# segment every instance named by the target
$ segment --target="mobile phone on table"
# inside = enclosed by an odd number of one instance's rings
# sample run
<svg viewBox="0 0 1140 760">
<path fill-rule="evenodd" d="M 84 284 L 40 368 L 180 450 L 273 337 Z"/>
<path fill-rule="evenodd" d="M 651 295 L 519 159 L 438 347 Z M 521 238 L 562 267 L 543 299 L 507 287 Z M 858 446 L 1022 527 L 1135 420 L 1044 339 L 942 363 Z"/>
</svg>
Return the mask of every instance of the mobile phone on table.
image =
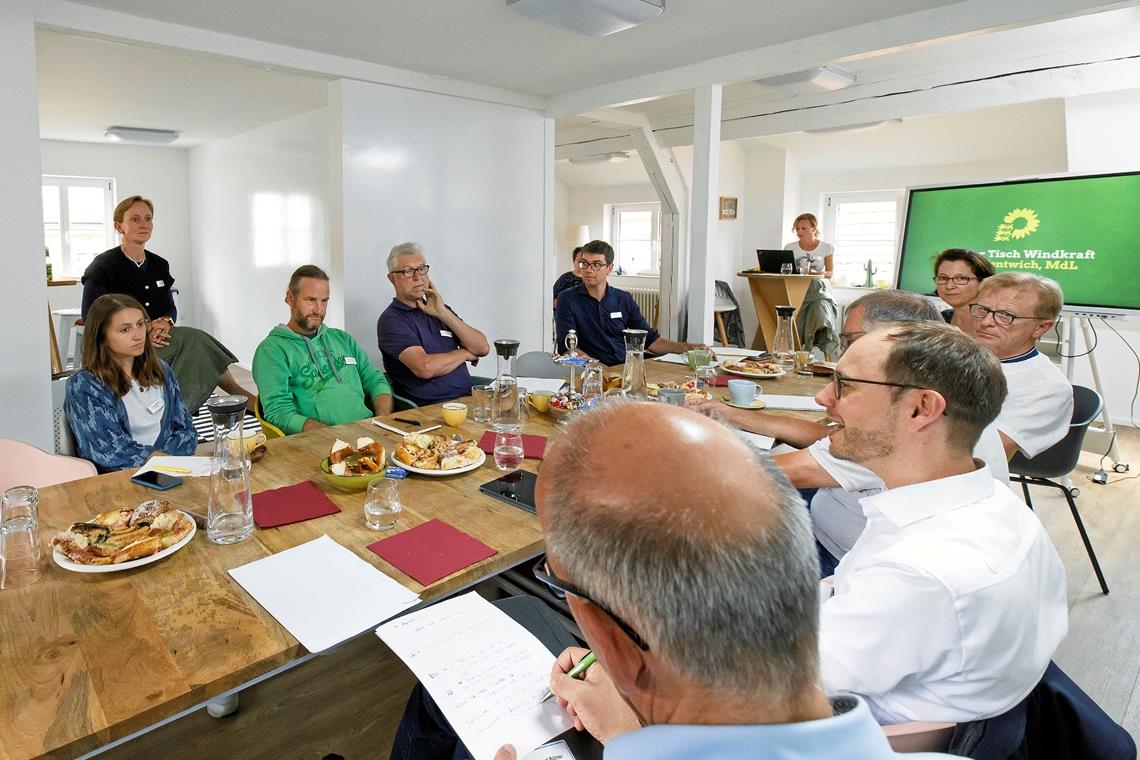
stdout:
<svg viewBox="0 0 1140 760">
<path fill-rule="evenodd" d="M 178 477 L 152 470 L 144 473 L 139 474 L 131 478 L 132 482 L 142 486 L 162 491 L 168 490 L 182 484 L 182 479 Z"/>
<path fill-rule="evenodd" d="M 480 486 L 480 491 L 492 497 L 512 505 L 536 515 L 535 492 L 536 475 L 527 471 L 517 470 Z"/>
</svg>

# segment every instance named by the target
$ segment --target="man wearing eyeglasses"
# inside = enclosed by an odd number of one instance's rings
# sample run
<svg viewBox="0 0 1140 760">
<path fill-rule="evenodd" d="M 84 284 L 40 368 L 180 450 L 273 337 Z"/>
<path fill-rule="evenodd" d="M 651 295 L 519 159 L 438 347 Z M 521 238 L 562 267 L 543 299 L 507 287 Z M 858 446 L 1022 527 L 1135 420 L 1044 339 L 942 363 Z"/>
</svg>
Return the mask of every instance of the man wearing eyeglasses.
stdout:
<svg viewBox="0 0 1140 760">
<path fill-rule="evenodd" d="M 1029 273 L 1005 272 L 983 280 L 975 302 L 968 305 L 977 340 L 999 358 L 1010 392 L 996 423 L 1008 456 L 1019 450 L 1027 457 L 1035 457 L 1067 435 L 1073 412 L 1072 386 L 1050 359 L 1037 350 L 1037 341 L 1054 325 L 1063 305 L 1063 292 L 1055 281 Z"/>
<path fill-rule="evenodd" d="M 372 365 L 367 355 L 355 340 L 344 331 L 326 326 L 324 322 L 330 292 L 328 275 L 315 265 L 303 265 L 292 274 L 284 300 L 291 310 L 289 323 L 276 326 L 259 345 L 254 356 L 252 370 L 265 420 L 290 435 L 326 426 L 348 423 L 391 412 L 394 406 L 390 386 L 383 373 Z"/>
<path fill-rule="evenodd" d="M 831 454 L 864 466 L 880 477 L 888 490 L 861 500 L 868 523 L 858 541 L 836 569 L 831 596 L 823 602 L 820 646 L 823 680 L 829 691 L 851 691 L 866 698 L 880 723 L 913 721 L 966 722 L 998 715 L 1017 705 L 1036 685 L 1067 630 L 1066 585 L 1062 563 L 1037 517 L 971 453 L 981 431 L 997 417 L 1005 396 L 1005 380 L 995 356 L 954 327 L 917 321 L 862 336 L 840 360 L 832 382 L 815 397 L 836 424 L 829 436 Z"/>
<path fill-rule="evenodd" d="M 577 351 L 608 366 L 625 363 L 625 345 L 622 331 L 627 328 L 647 330 L 646 349 L 653 354 L 682 353 L 693 348 L 707 348 L 705 344 L 674 341 L 663 337 L 647 322 L 631 294 L 607 284 L 607 279 L 613 268 L 614 250 L 609 244 L 600 240 L 595 240 L 583 246 L 575 264 L 581 276 L 582 286 L 562 292 L 558 297 L 555 312 L 557 351 L 563 350 L 566 336 L 571 329 L 575 330 L 578 340 Z"/>
<path fill-rule="evenodd" d="M 410 399 L 421 406 L 454 399 L 470 394 L 471 378 L 467 365 L 475 363 L 489 352 L 488 341 L 483 333 L 465 322 L 447 305 L 429 277 L 429 268 L 419 243 L 407 242 L 393 246 L 387 260 L 387 277 L 394 287 L 395 297 L 377 320 L 377 338 L 385 369 L 396 394 Z"/>
</svg>

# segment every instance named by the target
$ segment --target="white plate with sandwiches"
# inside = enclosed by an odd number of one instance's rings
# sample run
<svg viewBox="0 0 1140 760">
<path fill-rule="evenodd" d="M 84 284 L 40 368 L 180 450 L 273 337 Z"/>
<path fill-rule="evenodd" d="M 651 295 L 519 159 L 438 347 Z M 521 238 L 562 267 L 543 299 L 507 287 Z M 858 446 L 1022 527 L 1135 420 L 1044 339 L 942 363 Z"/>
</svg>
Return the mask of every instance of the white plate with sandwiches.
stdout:
<svg viewBox="0 0 1140 760">
<path fill-rule="evenodd" d="M 392 464 L 413 473 L 435 477 L 447 476 L 469 472 L 481 466 L 486 460 L 486 455 L 473 439 L 461 439 L 457 436 L 417 433 L 413 432 L 405 435 L 403 441 L 391 454 L 389 458 Z"/>
<path fill-rule="evenodd" d="M 197 527 L 193 518 L 185 512 L 177 511 L 190 525 L 189 531 L 174 544 L 153 554 L 138 559 L 109 564 L 86 564 L 73 561 L 57 549 L 52 549 L 52 558 L 56 565 L 68 571 L 80 573 L 109 573 L 133 569 L 157 562 L 178 551 L 191 541 L 196 533 Z"/>
<path fill-rule="evenodd" d="M 770 379 L 784 376 L 787 372 L 774 363 L 770 362 L 758 363 L 746 361 L 740 362 L 725 361 L 720 363 L 719 369 L 727 373 L 743 377 L 763 379 Z"/>
</svg>

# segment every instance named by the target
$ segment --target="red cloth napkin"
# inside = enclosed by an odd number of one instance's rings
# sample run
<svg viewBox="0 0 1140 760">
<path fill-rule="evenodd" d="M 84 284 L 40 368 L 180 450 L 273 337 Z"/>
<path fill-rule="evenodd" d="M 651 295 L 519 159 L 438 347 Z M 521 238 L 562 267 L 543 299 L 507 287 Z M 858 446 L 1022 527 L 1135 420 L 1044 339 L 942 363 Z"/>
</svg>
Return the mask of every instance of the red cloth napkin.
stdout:
<svg viewBox="0 0 1140 760">
<path fill-rule="evenodd" d="M 433 519 L 423 524 L 368 545 L 368 549 L 425 587 L 459 570 L 496 554 L 496 550 L 446 523 Z"/>
<path fill-rule="evenodd" d="M 542 459 L 544 454 L 547 439 L 545 436 L 525 434 L 522 435 L 524 454 L 524 458 Z M 479 448 L 489 455 L 493 455 L 495 440 L 495 433 L 492 431 L 486 431 L 478 442 Z"/>
<path fill-rule="evenodd" d="M 728 375 L 718 374 L 713 379 L 711 384 L 715 387 L 727 387 L 728 381 L 734 378 Z"/>
<path fill-rule="evenodd" d="M 303 521 L 337 513 L 341 511 L 312 481 L 304 481 L 294 485 L 263 491 L 253 495 L 253 510 L 255 525 L 260 528 L 269 528 Z"/>
</svg>

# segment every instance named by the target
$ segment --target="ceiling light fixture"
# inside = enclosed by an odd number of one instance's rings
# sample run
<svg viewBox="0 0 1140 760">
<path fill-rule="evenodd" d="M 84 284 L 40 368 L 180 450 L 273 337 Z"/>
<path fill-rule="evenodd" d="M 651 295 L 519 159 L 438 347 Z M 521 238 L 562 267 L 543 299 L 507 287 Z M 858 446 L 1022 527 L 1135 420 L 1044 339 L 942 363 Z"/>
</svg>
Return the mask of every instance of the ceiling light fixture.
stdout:
<svg viewBox="0 0 1140 760">
<path fill-rule="evenodd" d="M 845 68 L 834 64 L 802 71 L 755 80 L 759 84 L 797 94 L 813 94 L 843 89 L 852 86 L 857 80 L 856 75 Z"/>
<path fill-rule="evenodd" d="M 664 11 L 666 0 L 507 0 L 507 9 L 541 22 L 593 37 L 601 37 L 631 28 L 656 17 Z"/>
<path fill-rule="evenodd" d="M 625 152 L 610 152 L 605 154 L 577 157 L 573 157 L 569 159 L 570 163 L 577 165 L 587 165 L 605 163 L 615 164 L 624 162 L 629 158 L 629 154 Z"/>
<path fill-rule="evenodd" d="M 110 126 L 104 135 L 109 139 L 116 142 L 124 141 L 157 144 L 169 144 L 179 139 L 180 133 L 174 130 L 141 128 L 118 126 Z"/>
</svg>

